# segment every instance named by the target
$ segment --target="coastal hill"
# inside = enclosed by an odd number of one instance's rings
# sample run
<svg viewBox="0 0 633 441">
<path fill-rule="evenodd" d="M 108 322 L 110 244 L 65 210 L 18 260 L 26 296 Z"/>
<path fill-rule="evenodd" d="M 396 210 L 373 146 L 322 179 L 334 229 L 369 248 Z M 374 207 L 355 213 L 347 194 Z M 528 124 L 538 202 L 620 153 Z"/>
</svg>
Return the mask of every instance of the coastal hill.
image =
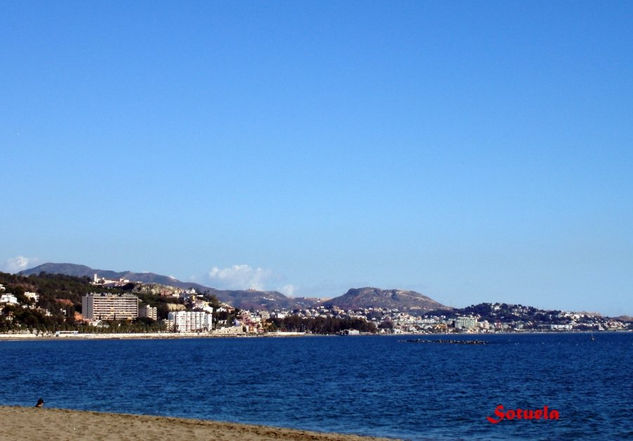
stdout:
<svg viewBox="0 0 633 441">
<path fill-rule="evenodd" d="M 401 311 L 416 312 L 425 312 L 434 310 L 451 309 L 424 295 L 414 291 L 398 290 L 396 289 L 384 290 L 372 287 L 363 287 L 365 288 L 350 289 L 343 295 L 323 302 L 323 306 L 335 306 L 345 310 L 374 308 L 397 309 Z"/>
<path fill-rule="evenodd" d="M 68 263 L 46 263 L 20 272 L 19 274 L 24 276 L 37 275 L 41 273 L 60 274 L 77 277 L 87 277 L 92 278 L 94 274 L 101 278 L 113 280 L 126 279 L 132 282 L 138 282 L 148 284 L 157 284 L 185 289 L 193 288 L 200 293 L 207 293 L 215 295 L 219 300 L 241 309 L 263 310 L 286 309 L 291 309 L 303 307 L 317 303 L 317 299 L 301 298 L 290 298 L 276 291 L 238 290 L 220 290 L 192 282 L 184 282 L 172 277 L 148 272 L 139 273 L 130 271 L 124 271 L 118 272 L 110 270 L 93 269 L 88 266 Z"/>
</svg>

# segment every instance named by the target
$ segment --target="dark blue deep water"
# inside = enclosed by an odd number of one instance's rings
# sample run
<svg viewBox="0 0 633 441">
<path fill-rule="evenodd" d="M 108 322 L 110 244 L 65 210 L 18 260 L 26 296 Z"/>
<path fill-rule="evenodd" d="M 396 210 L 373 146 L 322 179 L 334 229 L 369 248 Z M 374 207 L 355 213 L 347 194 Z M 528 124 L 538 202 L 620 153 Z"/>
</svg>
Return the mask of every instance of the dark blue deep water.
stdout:
<svg viewBox="0 0 633 441">
<path fill-rule="evenodd" d="M 589 334 L 551 334 L 543 335 L 504 335 L 450 338 L 485 339 L 488 345 L 404 344 L 405 337 L 332 337 L 168 340 L 54 341 L 0 342 L 0 404 L 32 406 L 41 395 L 50 407 L 175 416 L 271 425 L 323 431 L 395 437 L 412 440 L 605 439 L 633 439 L 633 334 L 596 334 L 593 342 Z M 560 412 L 560 421 L 504 421 L 494 426 L 485 419 L 499 403 L 506 408 L 554 408 Z"/>
</svg>

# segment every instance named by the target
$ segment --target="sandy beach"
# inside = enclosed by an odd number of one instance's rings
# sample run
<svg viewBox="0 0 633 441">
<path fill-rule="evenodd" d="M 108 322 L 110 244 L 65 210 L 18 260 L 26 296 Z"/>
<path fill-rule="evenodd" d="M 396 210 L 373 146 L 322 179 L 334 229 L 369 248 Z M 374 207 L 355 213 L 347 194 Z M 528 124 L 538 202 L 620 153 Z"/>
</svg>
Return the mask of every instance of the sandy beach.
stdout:
<svg viewBox="0 0 633 441">
<path fill-rule="evenodd" d="M 46 408 L 32 408 L 8 406 L 0 406 L 0 440 L 43 440 L 50 441 L 83 440 L 149 440 L 172 439 L 183 440 L 252 441 L 275 440 L 298 441 L 302 440 L 325 441 L 351 441 L 386 440 L 378 438 L 312 432 L 272 427 L 189 419 L 173 418 L 140 415 L 118 414 Z"/>
</svg>

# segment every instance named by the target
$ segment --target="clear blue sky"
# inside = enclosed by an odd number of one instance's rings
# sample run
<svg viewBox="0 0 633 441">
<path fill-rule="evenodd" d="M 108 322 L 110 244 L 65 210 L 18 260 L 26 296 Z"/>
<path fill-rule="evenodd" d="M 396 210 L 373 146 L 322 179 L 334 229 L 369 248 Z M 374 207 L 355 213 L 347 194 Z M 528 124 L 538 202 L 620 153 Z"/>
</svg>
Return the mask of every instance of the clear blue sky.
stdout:
<svg viewBox="0 0 633 441">
<path fill-rule="evenodd" d="M 415 289 L 454 307 L 490 300 L 616 314 L 633 312 L 633 2 L 550 1 L 479 1 L 224 1 L 220 2 L 2 1 L 0 5 L 0 264 L 8 271 L 49 261 L 81 263 L 98 268 L 158 272 L 219 287 L 259 287 L 298 295 L 331 297 L 357 286 Z"/>
</svg>

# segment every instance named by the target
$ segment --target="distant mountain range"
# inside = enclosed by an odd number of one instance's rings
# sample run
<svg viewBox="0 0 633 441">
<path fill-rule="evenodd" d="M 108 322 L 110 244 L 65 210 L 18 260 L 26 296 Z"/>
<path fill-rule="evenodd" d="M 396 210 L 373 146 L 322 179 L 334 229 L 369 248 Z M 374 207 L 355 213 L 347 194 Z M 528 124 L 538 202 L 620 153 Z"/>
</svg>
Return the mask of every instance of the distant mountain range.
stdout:
<svg viewBox="0 0 633 441">
<path fill-rule="evenodd" d="M 88 277 L 92 278 L 94 274 L 101 278 L 113 280 L 126 279 L 132 282 L 139 282 L 149 284 L 157 284 L 171 286 L 184 289 L 194 288 L 199 292 L 208 292 L 214 295 L 221 301 L 242 309 L 257 309 L 268 310 L 299 307 L 305 303 L 312 304 L 318 303 L 318 299 L 290 298 L 276 291 L 236 290 L 220 290 L 192 282 L 184 282 L 169 276 L 161 275 L 149 272 L 140 273 L 129 271 L 118 272 L 110 270 L 95 269 L 88 266 L 68 263 L 46 263 L 20 272 L 21 275 L 39 274 L 43 272 L 51 274 L 61 274 L 78 277 Z"/>
<path fill-rule="evenodd" d="M 43 272 L 51 274 L 61 274 L 78 277 L 93 277 L 94 273 L 99 277 L 113 280 L 126 279 L 135 282 L 166 285 L 186 289 L 193 288 L 200 292 L 208 292 L 214 295 L 221 301 L 242 309 L 272 310 L 277 309 L 294 309 L 307 308 L 321 304 L 327 306 L 336 306 L 346 310 L 352 309 L 383 308 L 420 313 L 440 309 L 451 309 L 430 298 L 414 291 L 394 290 L 384 290 L 368 287 L 349 290 L 341 296 L 322 302 L 318 299 L 301 297 L 295 298 L 288 297 L 276 291 L 238 290 L 220 290 L 192 282 L 183 282 L 172 277 L 148 272 L 142 273 L 127 271 L 118 272 L 109 270 L 94 269 L 84 265 L 65 263 L 46 263 L 20 272 L 21 276 L 36 275 Z"/>
<path fill-rule="evenodd" d="M 194 288 L 201 291 L 212 289 L 199 284 L 191 282 L 182 282 L 172 277 L 151 273 L 140 273 L 128 271 L 117 272 L 110 270 L 106 270 L 94 269 L 84 265 L 65 263 L 46 263 L 30 269 L 21 271 L 20 274 L 27 275 L 38 274 L 42 272 L 53 274 L 62 274 L 77 277 L 88 277 L 92 278 L 95 273 L 98 277 L 113 280 L 126 279 L 134 282 L 151 283 L 172 286 L 185 289 Z"/>
</svg>

